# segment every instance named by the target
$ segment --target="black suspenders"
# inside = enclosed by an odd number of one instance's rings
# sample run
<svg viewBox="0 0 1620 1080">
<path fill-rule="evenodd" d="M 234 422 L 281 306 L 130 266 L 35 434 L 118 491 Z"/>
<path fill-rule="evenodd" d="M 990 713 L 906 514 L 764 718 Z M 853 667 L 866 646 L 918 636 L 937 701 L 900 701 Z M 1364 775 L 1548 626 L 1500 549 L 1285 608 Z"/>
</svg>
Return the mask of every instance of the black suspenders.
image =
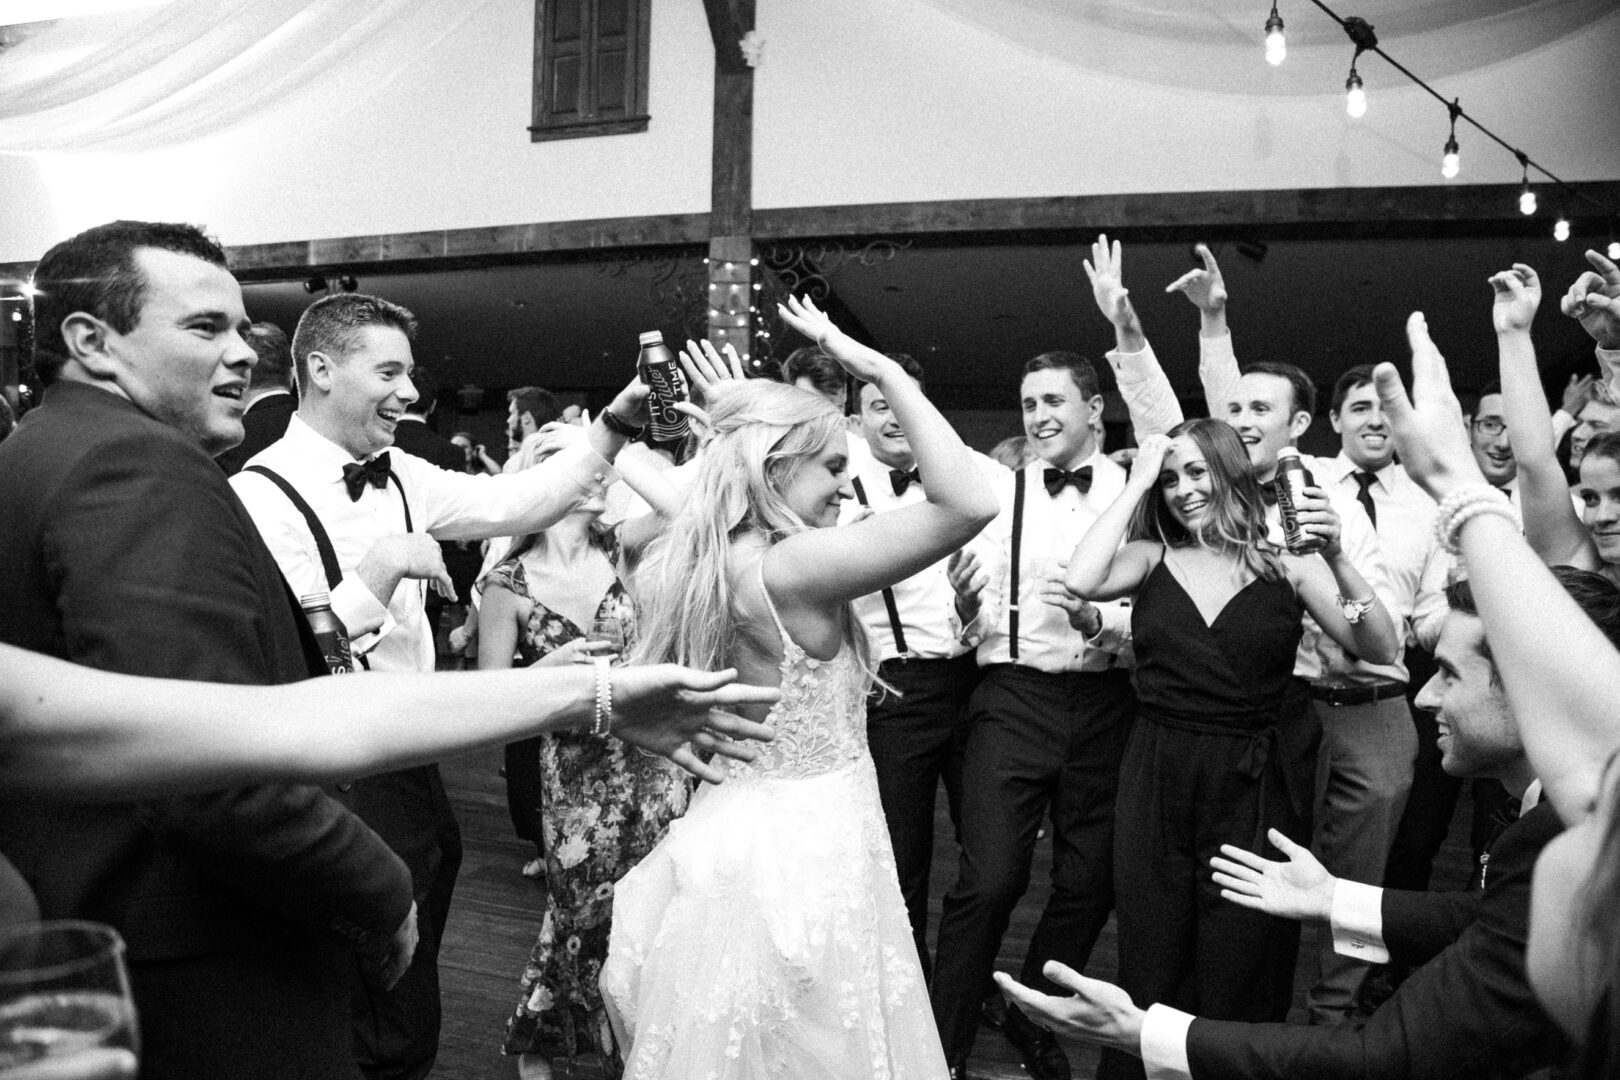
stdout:
<svg viewBox="0 0 1620 1080">
<path fill-rule="evenodd" d="M 910 654 L 906 644 L 896 602 L 892 588 L 884 587 L 881 592 L 887 611 L 895 644 L 901 658 L 909 658 Z M 860 477 L 854 477 L 851 483 L 861 506 L 871 508 Z"/>
<path fill-rule="evenodd" d="M 316 544 L 330 591 L 336 589 L 343 576 L 339 567 L 329 535 L 311 506 L 284 477 L 265 466 L 254 464 L 245 467 L 243 471 L 255 472 L 271 480 L 286 496 L 303 516 Z M 390 469 L 387 477 L 399 491 L 401 497 L 407 533 L 414 531 L 407 497 L 396 474 Z M 362 654 L 357 659 L 369 670 L 369 664 Z"/>
<path fill-rule="evenodd" d="M 1009 657 L 1012 662 L 1018 661 L 1019 611 L 1019 572 L 1026 478 L 1026 470 L 1020 469 L 1015 472 L 1011 533 L 1009 614 Z"/>
</svg>

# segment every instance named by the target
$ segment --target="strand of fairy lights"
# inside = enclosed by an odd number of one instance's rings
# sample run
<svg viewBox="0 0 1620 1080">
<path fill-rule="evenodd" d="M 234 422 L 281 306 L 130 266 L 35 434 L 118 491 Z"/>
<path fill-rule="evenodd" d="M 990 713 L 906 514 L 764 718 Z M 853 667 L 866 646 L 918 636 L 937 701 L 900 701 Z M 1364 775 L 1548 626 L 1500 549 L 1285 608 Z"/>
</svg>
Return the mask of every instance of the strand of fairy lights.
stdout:
<svg viewBox="0 0 1620 1080">
<path fill-rule="evenodd" d="M 1356 47 L 1346 82 L 1346 109 L 1351 118 L 1359 119 L 1366 113 L 1368 104 L 1364 84 L 1357 70 L 1357 62 L 1365 51 L 1376 53 L 1407 78 L 1442 103 L 1448 110 L 1450 130 L 1442 152 L 1441 174 L 1446 179 L 1454 179 L 1460 171 L 1460 149 L 1456 136 L 1457 119 L 1462 119 L 1514 156 L 1521 165 L 1523 178 L 1519 198 L 1519 210 L 1528 217 L 1538 211 L 1538 199 L 1528 176 L 1533 168 L 1559 188 L 1559 215 L 1553 229 L 1554 238 L 1561 242 L 1569 238 L 1571 229 L 1567 208 L 1572 201 L 1583 201 L 1597 207 L 1609 221 L 1608 256 L 1620 260 L 1620 243 L 1614 236 L 1617 214 L 1614 208 L 1556 176 L 1521 150 L 1512 146 L 1464 110 L 1457 99 L 1449 101 L 1424 80 L 1393 58 L 1380 47 L 1373 26 L 1358 16 L 1342 17 L 1320 0 L 1309 1 L 1339 24 Z M 1272 66 L 1280 65 L 1286 57 L 1285 23 L 1274 0 L 1265 25 L 1265 57 Z"/>
</svg>

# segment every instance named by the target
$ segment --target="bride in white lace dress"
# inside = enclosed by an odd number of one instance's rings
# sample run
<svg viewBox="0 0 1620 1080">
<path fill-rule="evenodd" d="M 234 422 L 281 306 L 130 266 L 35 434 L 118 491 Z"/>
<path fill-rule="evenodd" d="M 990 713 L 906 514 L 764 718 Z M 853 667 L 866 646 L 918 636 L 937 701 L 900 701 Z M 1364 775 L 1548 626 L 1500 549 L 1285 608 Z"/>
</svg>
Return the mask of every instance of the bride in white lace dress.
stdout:
<svg viewBox="0 0 1620 1080">
<path fill-rule="evenodd" d="M 878 384 L 913 447 L 928 497 L 924 503 L 835 529 L 840 502 L 852 496 L 844 421 L 833 406 L 813 393 L 761 380 L 727 384 L 710 399 L 711 432 L 688 500 L 647 556 L 633 589 L 643 614 L 636 660 L 738 668 L 742 681 L 781 685 L 782 699 L 765 717 L 777 734 L 753 763 L 731 766 L 725 784 L 704 787 L 658 846 L 616 885 L 609 957 L 600 980 L 632 1080 L 785 1077 L 833 1080 L 944 1080 L 946 1068 L 899 887 L 865 736 L 865 698 L 873 678 L 867 642 L 848 602 L 916 573 L 962 546 L 996 513 L 996 502 L 957 435 L 897 364 L 839 333 L 813 305 L 790 300 L 784 318 L 836 356 L 855 378 Z"/>
</svg>

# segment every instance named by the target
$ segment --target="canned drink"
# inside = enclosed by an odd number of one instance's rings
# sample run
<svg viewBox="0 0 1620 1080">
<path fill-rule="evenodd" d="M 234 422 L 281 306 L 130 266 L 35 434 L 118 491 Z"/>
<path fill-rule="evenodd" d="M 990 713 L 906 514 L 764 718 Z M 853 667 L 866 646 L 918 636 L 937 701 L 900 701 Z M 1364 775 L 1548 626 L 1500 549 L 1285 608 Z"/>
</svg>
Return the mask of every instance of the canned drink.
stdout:
<svg viewBox="0 0 1620 1080">
<path fill-rule="evenodd" d="M 300 603 L 331 674 L 345 674 L 355 672 L 353 658 L 345 627 L 332 610 L 328 592 L 317 592 L 301 596 Z"/>
<path fill-rule="evenodd" d="M 685 437 L 689 429 L 687 416 L 673 407 L 676 403 L 685 400 L 686 395 L 678 366 L 671 352 L 665 345 L 660 331 L 649 331 L 639 335 L 640 353 L 637 361 L 639 377 L 649 388 L 648 406 L 652 439 L 659 442 L 671 442 Z"/>
<path fill-rule="evenodd" d="M 1298 516 L 1298 506 L 1306 488 L 1314 485 L 1313 478 L 1302 462 L 1297 449 L 1289 447 L 1279 450 L 1275 478 L 1275 486 L 1285 545 L 1291 553 L 1302 555 L 1318 551 L 1325 545 L 1321 538 L 1303 533 Z"/>
</svg>

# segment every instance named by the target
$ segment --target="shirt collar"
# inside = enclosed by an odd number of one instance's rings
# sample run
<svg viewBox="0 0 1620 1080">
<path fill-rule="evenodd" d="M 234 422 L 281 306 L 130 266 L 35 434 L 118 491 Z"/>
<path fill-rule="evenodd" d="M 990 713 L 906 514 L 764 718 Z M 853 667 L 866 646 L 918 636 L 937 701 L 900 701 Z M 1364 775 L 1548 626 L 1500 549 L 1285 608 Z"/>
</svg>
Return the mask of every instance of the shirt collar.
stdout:
<svg viewBox="0 0 1620 1080">
<path fill-rule="evenodd" d="M 284 438 L 288 443 L 288 448 L 298 454 L 299 459 L 318 469 L 329 471 L 334 483 L 342 483 L 342 466 L 357 460 L 367 460 L 375 454 L 363 459 L 356 459 L 346 450 L 315 430 L 296 412 L 291 418 Z"/>
<path fill-rule="evenodd" d="M 1341 481 L 1355 473 L 1365 471 L 1358 465 L 1341 449 L 1338 455 L 1328 461 L 1328 465 L 1336 471 L 1335 481 Z M 1378 485 L 1387 493 L 1392 494 L 1397 480 L 1399 466 L 1393 460 L 1390 463 L 1372 473 Z"/>
</svg>

